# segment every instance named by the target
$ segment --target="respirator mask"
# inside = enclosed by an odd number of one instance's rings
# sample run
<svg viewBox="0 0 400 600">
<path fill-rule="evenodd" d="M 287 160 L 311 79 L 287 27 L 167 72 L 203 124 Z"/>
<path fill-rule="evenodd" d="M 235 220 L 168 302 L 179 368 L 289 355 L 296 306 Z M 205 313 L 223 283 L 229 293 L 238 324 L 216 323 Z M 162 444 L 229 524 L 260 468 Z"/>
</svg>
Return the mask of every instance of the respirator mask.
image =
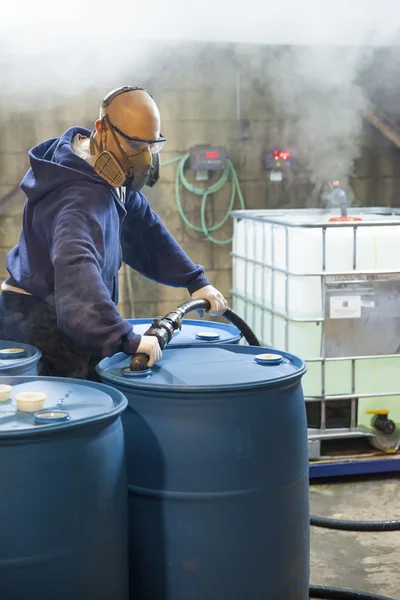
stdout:
<svg viewBox="0 0 400 600">
<path fill-rule="evenodd" d="M 112 124 L 106 110 L 113 99 L 121 93 L 134 90 L 146 90 L 136 87 L 122 87 L 112 92 L 103 100 L 102 107 L 104 114 L 102 118 L 102 125 L 107 132 L 109 130 L 119 150 L 120 156 L 116 156 L 114 152 L 104 149 L 102 139 L 99 144 L 94 138 L 93 132 L 90 139 L 90 147 L 91 155 L 95 154 L 95 147 L 98 152 L 94 166 L 95 172 L 112 186 L 118 188 L 124 186 L 130 191 L 137 192 L 145 186 L 153 187 L 159 179 L 159 153 L 165 143 L 166 139 L 162 134 L 157 140 L 147 140 L 135 137 L 129 136 Z M 129 156 L 119 141 L 117 133 L 134 148 L 139 148 L 138 152 L 132 156 Z"/>
</svg>

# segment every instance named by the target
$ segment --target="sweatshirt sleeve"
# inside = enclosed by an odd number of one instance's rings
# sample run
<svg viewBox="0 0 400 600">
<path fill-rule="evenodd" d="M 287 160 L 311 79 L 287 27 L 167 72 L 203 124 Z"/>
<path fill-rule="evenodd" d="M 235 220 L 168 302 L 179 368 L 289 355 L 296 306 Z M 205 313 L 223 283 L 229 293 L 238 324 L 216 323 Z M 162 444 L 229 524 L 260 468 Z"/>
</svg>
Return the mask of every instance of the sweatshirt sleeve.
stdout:
<svg viewBox="0 0 400 600">
<path fill-rule="evenodd" d="M 102 357 L 110 356 L 122 350 L 128 354 L 135 353 L 140 342 L 141 336 L 133 333 L 131 325 L 120 316 L 101 275 L 101 270 L 104 259 L 104 235 L 100 224 L 93 216 L 76 211 L 64 213 L 55 224 L 51 247 L 51 258 L 54 268 L 55 304 L 58 326 L 68 335 L 96 355 Z"/>
<path fill-rule="evenodd" d="M 148 201 L 142 193 L 131 193 L 126 202 L 127 214 L 123 222 L 122 228 L 121 243 L 124 262 L 143 275 L 159 283 L 175 287 L 186 287 L 190 294 L 210 283 L 204 274 L 204 268 L 200 265 L 195 265 L 163 224 L 160 219 L 150 207 Z"/>
</svg>

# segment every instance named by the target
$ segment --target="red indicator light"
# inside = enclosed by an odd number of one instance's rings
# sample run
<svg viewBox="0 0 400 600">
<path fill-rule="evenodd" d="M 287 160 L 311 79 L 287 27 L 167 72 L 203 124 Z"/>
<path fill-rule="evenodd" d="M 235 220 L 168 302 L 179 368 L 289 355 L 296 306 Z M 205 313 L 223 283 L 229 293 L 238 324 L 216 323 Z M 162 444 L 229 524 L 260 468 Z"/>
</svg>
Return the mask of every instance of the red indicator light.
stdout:
<svg viewBox="0 0 400 600">
<path fill-rule="evenodd" d="M 215 159 L 219 158 L 220 154 L 218 151 L 210 151 L 205 153 L 205 158 L 208 159 Z"/>
<path fill-rule="evenodd" d="M 291 158 L 291 152 L 285 151 L 278 151 L 276 150 L 272 152 L 275 160 L 276 160 L 280 159 L 285 161 Z"/>
</svg>

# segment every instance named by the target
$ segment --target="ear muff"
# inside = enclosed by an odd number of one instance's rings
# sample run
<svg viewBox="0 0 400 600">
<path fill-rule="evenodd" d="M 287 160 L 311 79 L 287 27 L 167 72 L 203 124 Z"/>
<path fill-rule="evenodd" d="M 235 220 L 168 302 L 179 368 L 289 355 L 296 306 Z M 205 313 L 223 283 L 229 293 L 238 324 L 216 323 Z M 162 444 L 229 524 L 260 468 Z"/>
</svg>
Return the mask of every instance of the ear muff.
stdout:
<svg viewBox="0 0 400 600">
<path fill-rule="evenodd" d="M 152 155 L 152 163 L 151 168 L 147 182 L 147 186 L 151 188 L 159 181 L 160 175 L 160 160 L 159 153 L 156 153 Z"/>
</svg>

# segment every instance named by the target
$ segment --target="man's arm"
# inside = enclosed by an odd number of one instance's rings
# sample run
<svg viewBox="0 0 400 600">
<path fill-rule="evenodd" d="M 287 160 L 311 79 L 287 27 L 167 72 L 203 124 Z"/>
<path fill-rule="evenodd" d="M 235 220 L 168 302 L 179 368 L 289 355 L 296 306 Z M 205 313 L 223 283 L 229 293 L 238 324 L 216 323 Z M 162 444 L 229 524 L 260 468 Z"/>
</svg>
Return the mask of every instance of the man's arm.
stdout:
<svg viewBox="0 0 400 600">
<path fill-rule="evenodd" d="M 142 193 L 131 193 L 126 202 L 127 215 L 123 221 L 121 241 L 124 262 L 143 275 L 159 283 L 175 287 L 186 287 L 191 294 L 211 283 L 205 278 L 203 266 L 194 264 L 163 224 L 160 219 L 150 207 L 148 201 Z"/>
<path fill-rule="evenodd" d="M 129 354 L 135 353 L 141 340 L 141 336 L 133 333 L 131 325 L 120 316 L 102 279 L 101 272 L 105 252 L 103 233 L 100 223 L 91 215 L 76 211 L 70 211 L 63 214 L 55 224 L 50 254 L 54 269 L 55 293 L 55 304 L 58 325 L 65 333 L 96 355 L 103 357 L 110 356 L 119 351 L 123 351 Z"/>
</svg>

